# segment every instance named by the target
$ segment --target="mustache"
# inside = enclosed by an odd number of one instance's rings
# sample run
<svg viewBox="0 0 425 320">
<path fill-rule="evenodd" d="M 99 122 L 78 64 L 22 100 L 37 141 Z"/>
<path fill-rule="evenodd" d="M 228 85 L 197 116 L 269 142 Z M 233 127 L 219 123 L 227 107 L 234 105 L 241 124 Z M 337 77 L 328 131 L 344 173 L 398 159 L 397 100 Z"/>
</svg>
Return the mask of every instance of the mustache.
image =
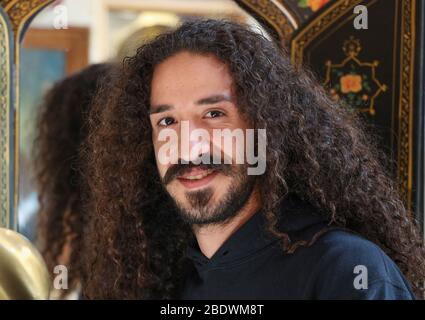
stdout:
<svg viewBox="0 0 425 320">
<path fill-rule="evenodd" d="M 225 163 L 215 164 L 214 165 L 212 157 L 209 162 L 211 162 L 206 164 L 202 163 L 198 164 L 191 162 L 184 161 L 179 159 L 177 164 L 172 165 L 167 171 L 162 179 L 162 183 L 165 185 L 169 184 L 172 181 L 179 176 L 183 175 L 186 173 L 190 172 L 193 168 L 197 168 L 205 170 L 212 170 L 217 171 L 225 175 L 230 175 L 232 171 L 232 164 L 223 164 Z"/>
</svg>

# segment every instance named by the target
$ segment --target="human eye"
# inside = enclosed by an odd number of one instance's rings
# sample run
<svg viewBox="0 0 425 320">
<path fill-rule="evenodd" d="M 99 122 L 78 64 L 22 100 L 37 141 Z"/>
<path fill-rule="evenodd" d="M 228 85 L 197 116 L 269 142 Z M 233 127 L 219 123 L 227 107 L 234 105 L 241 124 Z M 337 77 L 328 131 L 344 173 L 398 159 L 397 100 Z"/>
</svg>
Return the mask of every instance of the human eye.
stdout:
<svg viewBox="0 0 425 320">
<path fill-rule="evenodd" d="M 215 118 L 220 117 L 225 115 L 222 111 L 216 110 L 211 110 L 213 111 L 208 111 L 205 115 L 204 117 L 207 118 Z"/>
<path fill-rule="evenodd" d="M 171 117 L 165 117 L 161 119 L 157 122 L 158 126 L 169 126 L 175 123 L 175 119 Z"/>
</svg>

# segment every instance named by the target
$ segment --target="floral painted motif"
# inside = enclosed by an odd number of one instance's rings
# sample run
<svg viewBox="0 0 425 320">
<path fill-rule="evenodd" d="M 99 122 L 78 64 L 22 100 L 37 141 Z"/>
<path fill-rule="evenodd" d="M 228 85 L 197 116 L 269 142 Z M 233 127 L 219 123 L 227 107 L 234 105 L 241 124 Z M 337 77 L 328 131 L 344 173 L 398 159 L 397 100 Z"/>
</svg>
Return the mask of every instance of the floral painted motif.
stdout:
<svg viewBox="0 0 425 320">
<path fill-rule="evenodd" d="M 375 113 L 375 100 L 381 93 L 387 91 L 387 86 L 381 83 L 376 77 L 376 69 L 379 65 L 378 61 L 368 62 L 363 62 L 358 59 L 361 48 L 359 40 L 350 37 L 350 39 L 344 42 L 343 50 L 347 57 L 340 63 L 334 63 L 330 61 L 326 61 L 326 78 L 324 84 L 328 89 L 331 97 L 336 100 L 340 100 L 349 108 L 362 112 L 368 112 L 372 117 Z"/>
<path fill-rule="evenodd" d="M 298 0 L 298 6 L 302 8 L 308 8 L 314 12 L 318 11 L 321 8 L 331 0 Z"/>
<path fill-rule="evenodd" d="M 358 92 L 362 90 L 362 78 L 360 75 L 354 74 L 346 74 L 340 78 L 341 92 L 345 94 L 351 92 L 357 93 Z"/>
</svg>

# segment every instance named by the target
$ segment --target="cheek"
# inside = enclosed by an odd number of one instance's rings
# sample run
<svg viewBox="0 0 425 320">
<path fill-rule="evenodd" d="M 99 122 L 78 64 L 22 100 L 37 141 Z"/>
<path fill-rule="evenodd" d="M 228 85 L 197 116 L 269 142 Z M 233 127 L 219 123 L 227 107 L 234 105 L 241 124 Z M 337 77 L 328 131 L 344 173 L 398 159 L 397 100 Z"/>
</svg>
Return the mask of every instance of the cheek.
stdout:
<svg viewBox="0 0 425 320">
<path fill-rule="evenodd" d="M 178 163 L 178 145 L 169 141 L 157 141 L 153 141 L 156 163 L 160 173 L 164 173 L 170 166 Z"/>
<path fill-rule="evenodd" d="M 156 138 L 156 136 L 153 136 L 153 141 L 152 141 L 154 149 L 156 164 L 160 177 L 164 177 L 165 174 L 167 169 L 167 163 L 164 161 L 167 160 L 162 158 L 164 157 L 161 157 L 161 153 L 158 151 L 160 150 L 162 145 L 163 145 L 163 142 L 159 142 Z"/>
<path fill-rule="evenodd" d="M 161 178 L 163 178 L 168 169 L 168 166 L 163 164 L 157 159 L 156 163 L 159 174 Z"/>
<path fill-rule="evenodd" d="M 215 193 L 218 194 L 227 193 L 228 191 L 228 189 L 233 183 L 234 182 L 233 177 L 224 175 L 224 174 L 221 173 L 217 175 L 214 180 L 213 186 L 215 189 Z"/>
</svg>

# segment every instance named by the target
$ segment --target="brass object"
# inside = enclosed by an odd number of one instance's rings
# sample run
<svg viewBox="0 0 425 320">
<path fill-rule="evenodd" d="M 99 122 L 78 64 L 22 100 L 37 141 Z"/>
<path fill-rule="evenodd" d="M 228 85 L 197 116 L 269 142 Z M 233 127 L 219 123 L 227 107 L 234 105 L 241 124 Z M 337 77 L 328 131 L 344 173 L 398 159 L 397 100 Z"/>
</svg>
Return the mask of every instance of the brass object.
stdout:
<svg viewBox="0 0 425 320">
<path fill-rule="evenodd" d="M 43 259 L 37 250 L 31 242 L 18 233 L 8 229 L 0 228 L 0 300 L 31 299 L 46 299 L 49 297 L 50 285 L 49 275 Z"/>
</svg>

